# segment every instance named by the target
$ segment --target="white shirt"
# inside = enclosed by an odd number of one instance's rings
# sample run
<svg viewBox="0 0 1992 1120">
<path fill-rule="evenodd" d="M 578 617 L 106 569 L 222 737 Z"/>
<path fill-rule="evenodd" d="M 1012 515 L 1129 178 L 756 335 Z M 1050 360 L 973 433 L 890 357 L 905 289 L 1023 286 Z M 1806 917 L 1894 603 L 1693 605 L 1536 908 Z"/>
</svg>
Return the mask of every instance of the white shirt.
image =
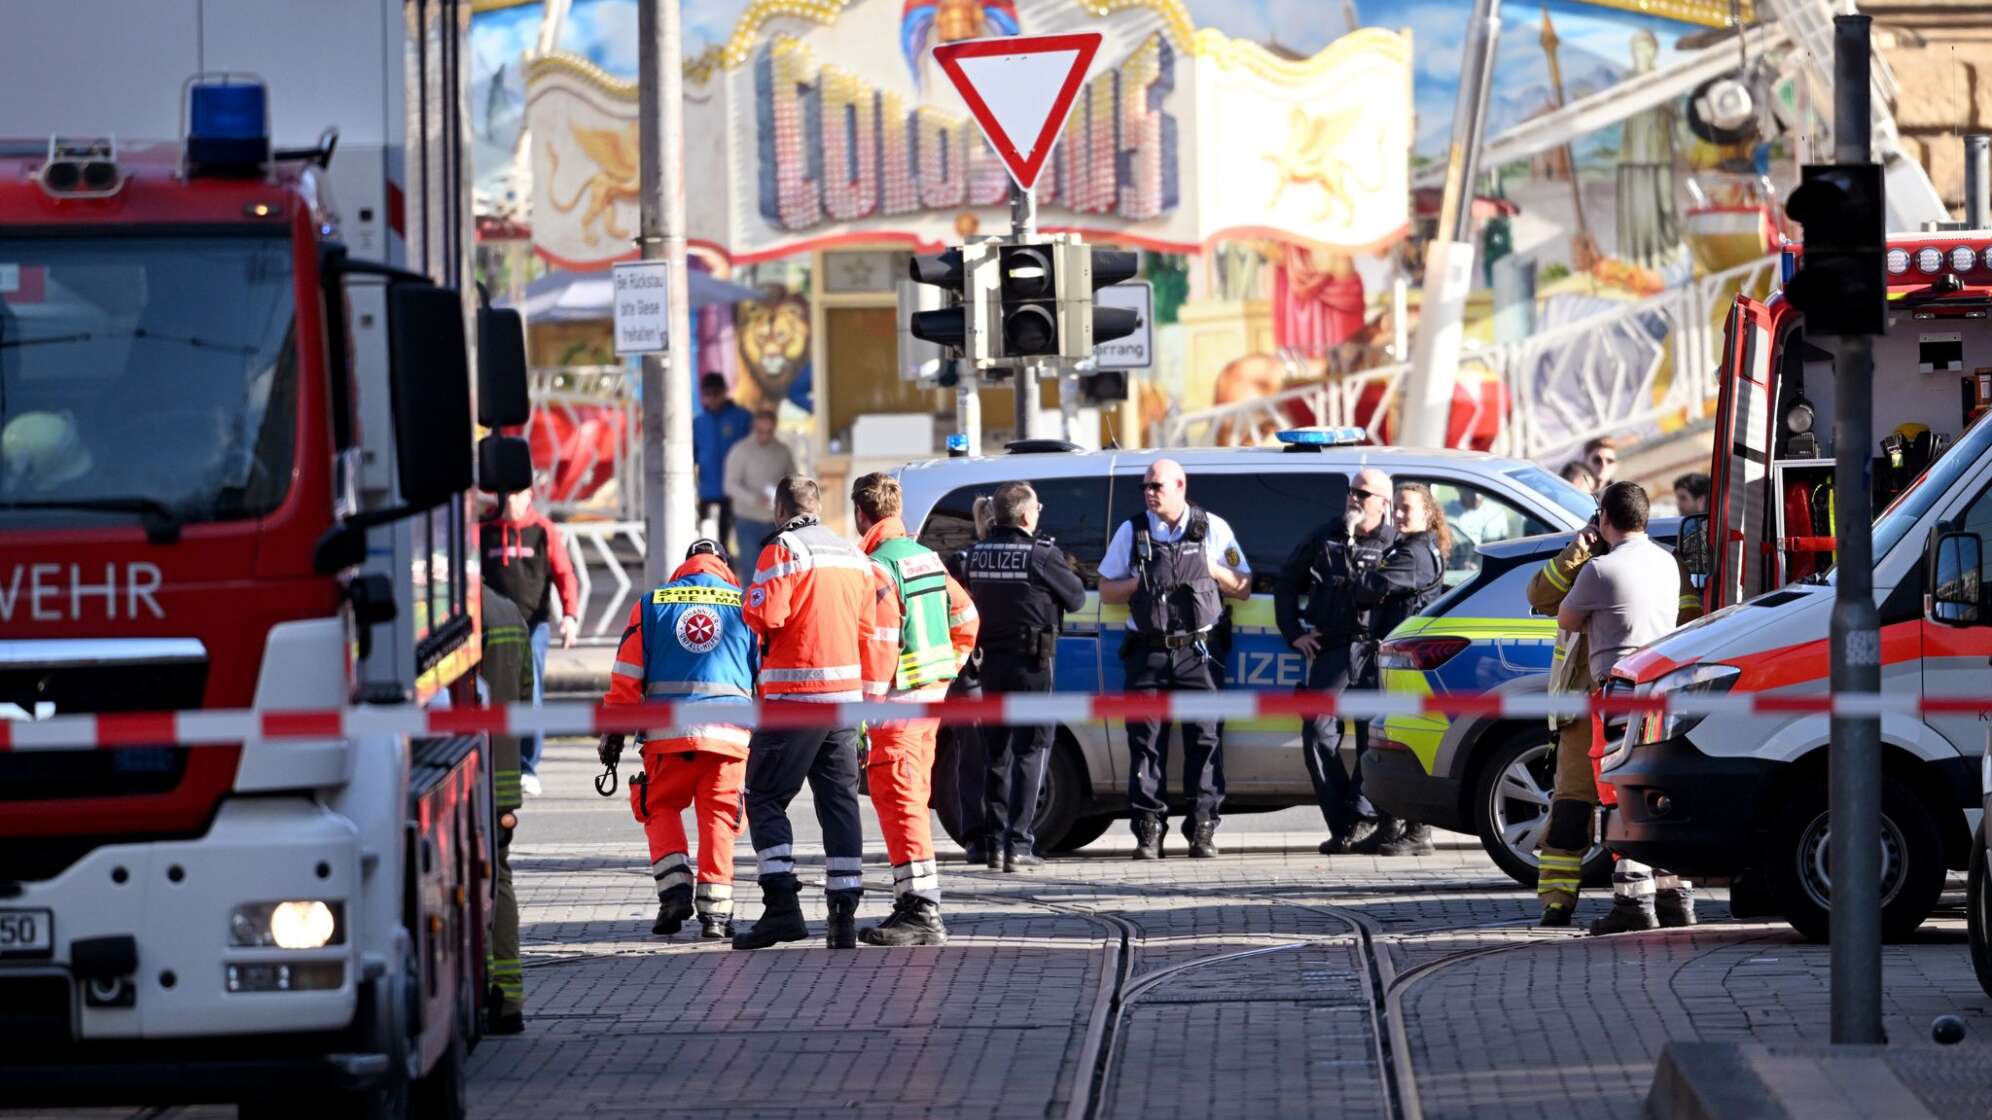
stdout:
<svg viewBox="0 0 1992 1120">
<path fill-rule="evenodd" d="M 1240 575 L 1249 577 L 1251 570 L 1232 529 L 1221 517 L 1206 511 L 1208 525 L 1205 545 L 1224 565 Z M 1133 535 L 1131 522 L 1124 521 L 1118 527 L 1108 546 L 1098 571 L 1101 580 L 1118 580 L 1130 578 L 1135 574 L 1132 564 Z M 1165 543 L 1179 541 L 1189 522 L 1187 509 L 1178 525 L 1171 526 L 1152 511 L 1145 511 L 1152 540 Z"/>
</svg>

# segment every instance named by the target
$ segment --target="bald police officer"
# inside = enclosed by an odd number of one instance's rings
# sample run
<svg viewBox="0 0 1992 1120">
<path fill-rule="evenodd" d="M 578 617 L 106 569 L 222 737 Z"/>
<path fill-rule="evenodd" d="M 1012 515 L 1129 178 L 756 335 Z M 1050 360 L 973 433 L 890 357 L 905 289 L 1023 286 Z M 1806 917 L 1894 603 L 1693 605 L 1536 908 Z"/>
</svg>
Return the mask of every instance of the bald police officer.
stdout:
<svg viewBox="0 0 1992 1120">
<path fill-rule="evenodd" d="M 1188 502 L 1185 472 L 1175 460 L 1159 459 L 1150 466 L 1143 481 L 1144 517 L 1119 525 L 1099 568 L 1101 602 L 1129 604 L 1129 620 L 1121 651 L 1128 690 L 1217 690 L 1223 687 L 1228 615 L 1223 598 L 1244 599 L 1250 595 L 1250 568 L 1229 524 Z M 1160 859 L 1167 815 L 1166 790 L 1167 726 L 1162 720 L 1127 720 L 1130 759 L 1129 797 L 1138 846 L 1135 859 Z M 1214 840 L 1224 788 L 1219 721 L 1213 720 L 1180 721 L 1184 742 L 1184 794 L 1193 807 L 1184 828 L 1192 859 L 1216 856 Z"/>
</svg>

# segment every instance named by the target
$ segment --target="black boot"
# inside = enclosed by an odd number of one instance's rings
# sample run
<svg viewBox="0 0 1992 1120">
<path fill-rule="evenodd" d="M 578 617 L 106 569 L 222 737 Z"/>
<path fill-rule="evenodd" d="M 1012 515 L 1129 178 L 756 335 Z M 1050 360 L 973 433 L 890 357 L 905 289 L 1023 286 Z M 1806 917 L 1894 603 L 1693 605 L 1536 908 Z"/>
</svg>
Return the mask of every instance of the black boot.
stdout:
<svg viewBox="0 0 1992 1120">
<path fill-rule="evenodd" d="M 762 916 L 746 931 L 732 934 L 732 948 L 746 950 L 766 948 L 779 943 L 803 940 L 809 935 L 798 897 L 800 883 L 792 873 L 768 877 L 761 882 L 765 907 Z"/>
<path fill-rule="evenodd" d="M 657 917 L 652 928 L 653 935 L 667 936 L 677 933 L 686 921 L 694 916 L 690 887 L 677 886 L 660 893 L 660 904 Z"/>
<path fill-rule="evenodd" d="M 1405 835 L 1404 823 L 1395 817 L 1386 816 L 1379 819 L 1370 833 L 1362 839 L 1351 843 L 1346 850 L 1351 854 L 1379 855 L 1386 845 L 1401 841 Z"/>
<path fill-rule="evenodd" d="M 1219 854 L 1219 850 L 1214 843 L 1214 835 L 1217 825 L 1213 820 L 1196 823 L 1189 835 L 1189 857 L 1195 859 L 1213 858 Z"/>
<path fill-rule="evenodd" d="M 856 892 L 840 891 L 828 895 L 828 908 L 829 914 L 826 932 L 826 943 L 830 949 L 855 949 L 857 945 L 855 917 L 859 902 L 859 896 Z"/>
<path fill-rule="evenodd" d="M 894 947 L 946 945 L 947 938 L 938 903 L 908 893 L 896 900 L 893 914 L 879 925 L 862 930 L 858 936 L 868 945 Z"/>
<path fill-rule="evenodd" d="M 1157 860 L 1163 858 L 1162 846 L 1164 829 L 1161 821 L 1146 816 L 1135 820 L 1133 828 L 1137 841 L 1137 848 L 1133 857 L 1137 860 Z"/>
<path fill-rule="evenodd" d="M 732 922 L 729 916 L 711 914 L 699 914 L 701 929 L 700 937 L 704 939 L 721 939 L 730 938 L 732 934 Z"/>
<path fill-rule="evenodd" d="M 1427 856 L 1436 853 L 1432 843 L 1430 825 L 1412 821 L 1404 826 L 1398 838 L 1379 845 L 1376 855 L 1385 856 Z"/>
<path fill-rule="evenodd" d="M 1377 822 L 1374 818 L 1356 817 L 1351 821 L 1346 832 L 1332 837 L 1318 846 L 1318 852 L 1323 855 L 1349 854 L 1355 845 L 1366 841 L 1377 831 Z"/>
<path fill-rule="evenodd" d="M 1690 927 L 1697 924 L 1694 905 L 1693 887 L 1685 884 L 1681 887 L 1657 891 L 1655 898 L 1655 910 L 1660 926 L 1664 928 Z"/>
<path fill-rule="evenodd" d="M 979 840 L 970 842 L 964 850 L 964 862 L 971 865 L 987 863 L 993 854 L 991 845 Z"/>
<path fill-rule="evenodd" d="M 1593 922 L 1588 930 L 1589 935 L 1598 936 L 1629 932 L 1638 932 L 1656 929 L 1660 925 L 1653 900 L 1638 901 L 1628 898 L 1616 897 L 1611 910 L 1603 917 Z"/>
<path fill-rule="evenodd" d="M 1573 906 L 1562 904 L 1549 904 L 1544 907 L 1538 924 L 1538 928 L 1567 928 L 1571 923 L 1573 912 Z"/>
</svg>

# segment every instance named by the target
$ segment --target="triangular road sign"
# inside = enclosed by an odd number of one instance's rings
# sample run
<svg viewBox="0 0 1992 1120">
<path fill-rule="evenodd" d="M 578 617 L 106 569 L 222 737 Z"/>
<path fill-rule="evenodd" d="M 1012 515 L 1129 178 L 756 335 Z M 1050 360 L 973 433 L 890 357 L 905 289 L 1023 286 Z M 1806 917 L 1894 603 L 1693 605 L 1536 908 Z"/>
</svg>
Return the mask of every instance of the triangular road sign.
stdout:
<svg viewBox="0 0 1992 1120">
<path fill-rule="evenodd" d="M 1103 40 L 1097 31 L 1071 34 L 958 41 L 934 47 L 934 57 L 967 104 L 975 120 L 1021 189 L 1032 189 Z"/>
</svg>

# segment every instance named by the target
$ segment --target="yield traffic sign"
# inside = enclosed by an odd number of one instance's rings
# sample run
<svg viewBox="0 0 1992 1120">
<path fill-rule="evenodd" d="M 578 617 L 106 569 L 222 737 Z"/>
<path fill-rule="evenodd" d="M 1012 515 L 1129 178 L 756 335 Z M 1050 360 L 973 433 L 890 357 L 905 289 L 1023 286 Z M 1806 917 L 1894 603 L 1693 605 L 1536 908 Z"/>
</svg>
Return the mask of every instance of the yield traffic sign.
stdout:
<svg viewBox="0 0 1992 1120">
<path fill-rule="evenodd" d="M 1020 188 L 1027 191 L 1033 187 L 1103 38 L 1097 31 L 1071 34 L 958 41 L 934 47 L 934 57 L 965 101 L 980 128 Z"/>
</svg>

